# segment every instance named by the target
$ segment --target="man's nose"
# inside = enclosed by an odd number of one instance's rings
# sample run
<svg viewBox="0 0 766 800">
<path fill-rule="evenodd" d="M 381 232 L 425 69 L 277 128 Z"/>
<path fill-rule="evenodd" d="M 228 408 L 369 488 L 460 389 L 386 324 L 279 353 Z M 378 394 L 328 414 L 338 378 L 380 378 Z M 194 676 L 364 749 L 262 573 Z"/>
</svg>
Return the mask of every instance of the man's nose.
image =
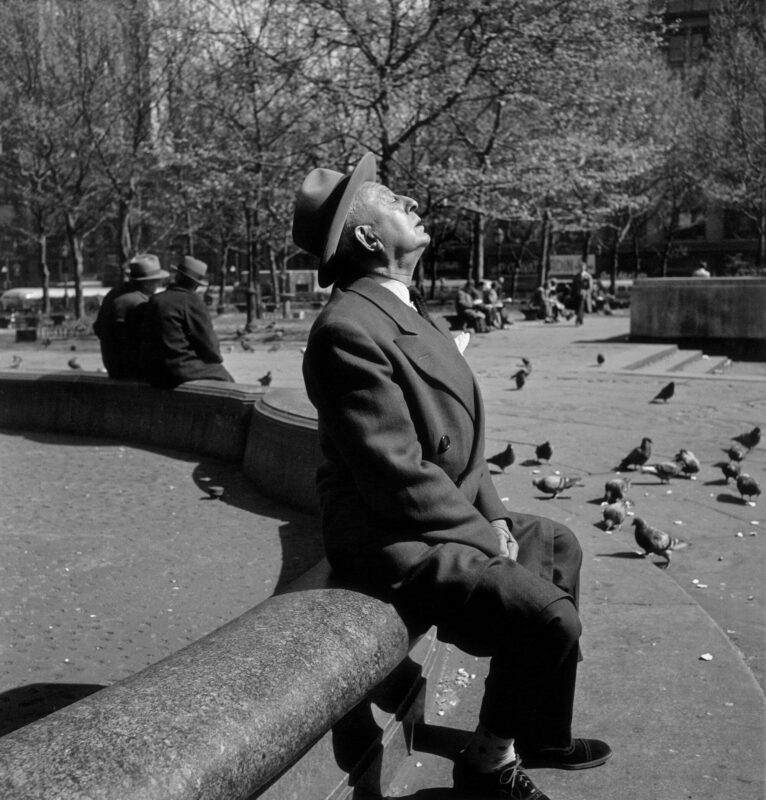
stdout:
<svg viewBox="0 0 766 800">
<path fill-rule="evenodd" d="M 414 199 L 407 196 L 401 196 L 406 210 L 408 212 L 415 211 L 418 207 L 418 203 Z"/>
</svg>

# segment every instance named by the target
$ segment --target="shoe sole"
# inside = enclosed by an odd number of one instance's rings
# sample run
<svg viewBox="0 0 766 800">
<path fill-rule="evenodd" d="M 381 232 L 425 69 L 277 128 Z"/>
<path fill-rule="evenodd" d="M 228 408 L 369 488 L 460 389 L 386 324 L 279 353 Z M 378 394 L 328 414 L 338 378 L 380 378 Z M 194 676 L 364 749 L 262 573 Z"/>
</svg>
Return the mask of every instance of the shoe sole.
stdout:
<svg viewBox="0 0 766 800">
<path fill-rule="evenodd" d="M 612 757 L 613 753 L 610 753 L 602 757 L 587 762 L 571 763 L 562 762 L 551 759 L 540 758 L 536 759 L 522 757 L 522 763 L 525 768 L 547 768 L 569 770 L 578 770 L 587 769 L 602 765 Z"/>
</svg>

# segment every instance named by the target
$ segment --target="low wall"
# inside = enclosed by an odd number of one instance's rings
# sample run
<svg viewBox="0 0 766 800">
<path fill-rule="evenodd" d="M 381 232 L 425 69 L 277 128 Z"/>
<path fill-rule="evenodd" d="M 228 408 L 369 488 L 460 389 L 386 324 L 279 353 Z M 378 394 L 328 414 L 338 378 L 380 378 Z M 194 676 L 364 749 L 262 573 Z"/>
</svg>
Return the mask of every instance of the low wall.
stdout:
<svg viewBox="0 0 766 800">
<path fill-rule="evenodd" d="M 321 459 L 317 433 L 317 420 L 315 410 L 304 394 L 288 390 L 272 390 L 261 398 L 256 405 L 243 457 L 243 472 L 263 494 L 291 506 L 315 514 L 318 510 L 315 488 L 315 471 Z"/>
<path fill-rule="evenodd" d="M 77 435 L 107 438 L 196 453 L 239 463 L 243 458 L 255 403 L 263 393 L 262 389 L 251 386 L 213 381 L 200 381 L 170 390 L 157 389 L 139 381 L 116 381 L 97 373 L 25 373 L 0 371 L 0 426 L 14 429 L 59 431 Z"/>
<path fill-rule="evenodd" d="M 727 349 L 730 355 L 740 358 L 763 358 L 766 353 L 766 278 L 697 278 L 641 279 L 634 284 L 631 297 L 630 338 L 637 341 L 670 341 L 710 349 Z"/>
<path fill-rule="evenodd" d="M 414 641 L 392 605 L 334 582 L 324 561 L 285 590 L 193 644 L 121 682 L 0 738 L 0 796 L 5 800 L 193 800 L 352 798 L 358 790 L 381 795 L 406 751 L 414 723 L 421 720 L 426 675 L 435 668 L 441 652 L 431 631 Z M 316 419 L 302 395 L 213 382 L 200 382 L 169 391 L 92 374 L 40 374 L 0 372 L 0 427 L 24 430 L 50 430 L 169 447 L 239 462 L 261 492 L 305 511 L 316 507 L 312 479 L 318 459 Z"/>
</svg>

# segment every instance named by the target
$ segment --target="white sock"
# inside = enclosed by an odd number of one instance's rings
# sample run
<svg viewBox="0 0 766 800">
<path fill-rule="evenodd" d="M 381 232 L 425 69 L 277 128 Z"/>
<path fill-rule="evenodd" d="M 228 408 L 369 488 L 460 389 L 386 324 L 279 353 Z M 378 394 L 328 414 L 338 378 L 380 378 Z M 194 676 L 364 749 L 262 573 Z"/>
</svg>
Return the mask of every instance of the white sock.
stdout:
<svg viewBox="0 0 766 800">
<path fill-rule="evenodd" d="M 516 759 L 513 738 L 504 738 L 495 735 L 480 723 L 463 752 L 463 756 L 470 765 L 481 772 L 493 772 L 505 767 Z"/>
</svg>

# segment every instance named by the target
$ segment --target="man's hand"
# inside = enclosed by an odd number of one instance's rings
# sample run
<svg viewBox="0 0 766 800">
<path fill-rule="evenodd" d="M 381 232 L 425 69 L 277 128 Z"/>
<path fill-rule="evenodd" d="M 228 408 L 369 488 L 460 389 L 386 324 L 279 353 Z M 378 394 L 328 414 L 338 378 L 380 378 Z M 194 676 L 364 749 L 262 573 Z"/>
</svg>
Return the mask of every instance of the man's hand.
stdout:
<svg viewBox="0 0 766 800">
<path fill-rule="evenodd" d="M 490 522 L 497 535 L 500 543 L 501 555 L 507 557 L 513 561 L 517 560 L 519 548 L 518 544 L 511 533 L 506 520 L 501 518 Z"/>
</svg>

